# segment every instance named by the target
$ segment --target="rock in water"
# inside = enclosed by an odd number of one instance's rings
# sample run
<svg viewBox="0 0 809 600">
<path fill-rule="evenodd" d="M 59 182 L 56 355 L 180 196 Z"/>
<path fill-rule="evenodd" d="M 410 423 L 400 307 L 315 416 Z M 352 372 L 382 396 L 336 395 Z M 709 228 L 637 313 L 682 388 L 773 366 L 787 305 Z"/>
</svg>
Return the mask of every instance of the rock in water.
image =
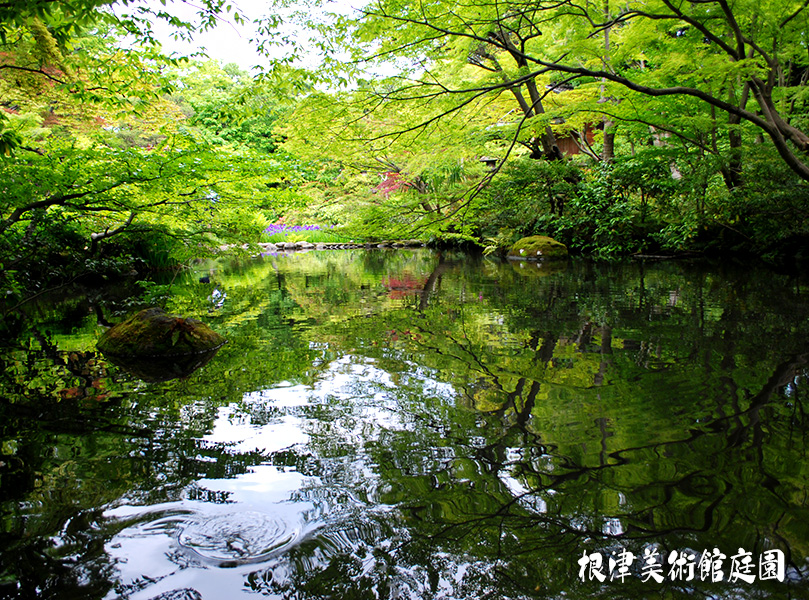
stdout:
<svg viewBox="0 0 809 600">
<path fill-rule="evenodd" d="M 170 315 L 158 307 L 143 310 L 105 332 L 96 345 L 111 361 L 147 382 L 163 381 L 188 375 L 208 362 L 227 340 L 198 320 Z"/>
<path fill-rule="evenodd" d="M 204 353 L 217 349 L 225 343 L 225 339 L 198 320 L 169 315 L 160 308 L 150 308 L 141 311 L 121 323 L 114 326 L 102 335 L 97 344 L 98 349 L 108 355 L 132 357 L 165 357 Z"/>
<path fill-rule="evenodd" d="M 565 245 L 547 236 L 530 236 L 518 240 L 511 248 L 508 253 L 508 258 L 514 260 L 554 260 L 565 259 L 569 256 Z"/>
</svg>

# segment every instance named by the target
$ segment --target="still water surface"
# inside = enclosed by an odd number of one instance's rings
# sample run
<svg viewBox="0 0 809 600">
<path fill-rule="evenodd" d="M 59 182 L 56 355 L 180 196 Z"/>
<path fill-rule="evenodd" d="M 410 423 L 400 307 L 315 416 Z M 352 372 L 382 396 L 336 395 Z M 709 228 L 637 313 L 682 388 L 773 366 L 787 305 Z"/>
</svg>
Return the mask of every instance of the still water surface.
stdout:
<svg viewBox="0 0 809 600">
<path fill-rule="evenodd" d="M 809 296 L 804 281 L 763 271 L 678 263 L 602 265 L 574 261 L 562 266 L 512 264 L 428 251 L 343 251 L 271 256 L 252 261 L 201 264 L 166 287 L 149 286 L 149 303 L 205 321 L 230 340 L 212 361 L 188 377 L 147 384 L 94 351 L 104 327 L 145 304 L 122 293 L 78 290 L 5 317 L 0 402 L 0 597 L 169 599 L 304 598 L 809 598 L 809 404 Z M 716 547 L 726 558 L 713 572 L 700 572 L 700 559 Z M 783 557 L 775 577 L 767 579 L 764 557 Z M 649 575 L 655 551 L 662 582 Z M 629 552 L 635 558 L 619 578 Z"/>
</svg>

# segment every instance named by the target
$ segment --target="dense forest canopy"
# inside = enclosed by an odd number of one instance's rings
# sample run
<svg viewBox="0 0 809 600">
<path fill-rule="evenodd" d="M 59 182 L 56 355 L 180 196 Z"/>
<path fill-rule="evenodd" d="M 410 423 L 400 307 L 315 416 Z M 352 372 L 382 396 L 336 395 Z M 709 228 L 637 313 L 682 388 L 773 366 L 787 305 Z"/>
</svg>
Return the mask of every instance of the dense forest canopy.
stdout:
<svg viewBox="0 0 809 600">
<path fill-rule="evenodd" d="M 809 11 L 803 1 L 699 1 L 592 2 L 548 1 L 397 2 L 380 0 L 349 10 L 320 2 L 276 2 L 256 25 L 255 48 L 267 55 L 261 72 L 251 74 L 198 56 L 185 58 L 165 53 L 154 33 L 154 22 L 167 22 L 178 37 L 191 37 L 222 22 L 244 22 L 238 7 L 222 0 L 197 2 L 192 22 L 176 16 L 181 3 L 95 0 L 0 1 L 0 221 L 3 286 L 10 295 L 92 273 L 110 274 L 172 265 L 219 250 L 222 245 L 266 242 L 268 225 L 331 228 L 346 240 L 415 237 L 438 243 L 469 243 L 495 250 L 526 234 L 550 234 L 579 252 L 604 257 L 641 252 L 740 251 L 771 258 L 805 254 L 809 189 Z M 284 57 L 268 51 L 281 43 L 289 45 Z"/>
</svg>

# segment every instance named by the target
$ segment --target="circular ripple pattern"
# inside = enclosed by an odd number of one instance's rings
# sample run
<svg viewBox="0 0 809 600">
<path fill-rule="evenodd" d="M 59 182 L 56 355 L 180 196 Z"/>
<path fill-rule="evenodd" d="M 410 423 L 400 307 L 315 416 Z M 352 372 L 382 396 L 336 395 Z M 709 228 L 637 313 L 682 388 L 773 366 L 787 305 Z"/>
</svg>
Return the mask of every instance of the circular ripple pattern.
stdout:
<svg viewBox="0 0 809 600">
<path fill-rule="evenodd" d="M 256 512 L 238 512 L 218 515 L 190 523 L 180 532 L 178 539 L 180 545 L 203 558 L 218 563 L 233 563 L 238 564 L 262 561 L 292 546 L 300 536 L 300 528 L 278 517 Z"/>
</svg>

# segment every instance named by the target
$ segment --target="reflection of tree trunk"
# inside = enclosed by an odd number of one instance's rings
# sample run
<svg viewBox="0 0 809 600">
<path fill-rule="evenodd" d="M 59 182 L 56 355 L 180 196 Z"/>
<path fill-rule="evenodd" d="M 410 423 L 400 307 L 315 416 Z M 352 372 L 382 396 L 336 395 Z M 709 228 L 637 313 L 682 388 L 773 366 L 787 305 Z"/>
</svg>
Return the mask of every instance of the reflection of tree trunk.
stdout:
<svg viewBox="0 0 809 600">
<path fill-rule="evenodd" d="M 638 299 L 638 305 L 637 307 L 639 311 L 643 308 L 646 293 L 645 286 L 645 276 L 644 261 L 638 261 L 639 269 Z"/>
<path fill-rule="evenodd" d="M 734 303 L 729 303 L 723 312 L 720 322 L 722 326 L 721 343 L 721 359 L 719 363 L 722 374 L 719 378 L 720 385 L 716 388 L 716 410 L 718 415 L 726 416 L 724 399 L 729 398 L 731 403 L 731 413 L 734 417 L 737 427 L 743 427 L 739 416 L 742 411 L 739 402 L 739 390 L 736 382 L 731 375 L 736 366 L 736 345 L 735 341 L 738 331 L 738 325 L 742 320 L 738 306 Z M 700 338 L 704 337 L 705 314 L 706 310 L 703 294 L 705 283 L 704 279 L 700 283 L 699 290 Z M 707 349 L 704 353 L 704 362 L 706 370 L 710 369 L 713 357 L 713 352 Z M 696 357 L 702 351 L 695 346 L 692 356 Z"/>
<path fill-rule="evenodd" d="M 98 324 L 107 327 L 111 327 L 114 325 L 106 320 L 100 305 L 96 303 L 92 303 L 91 305 L 96 315 Z"/>
<path fill-rule="evenodd" d="M 547 365 L 552 360 L 555 348 L 558 342 L 558 335 L 547 331 L 543 337 L 542 344 L 538 350 L 537 354 L 537 358 L 543 365 Z"/>
<path fill-rule="evenodd" d="M 543 333 L 538 330 L 532 332 L 529 342 L 529 346 L 535 353 L 534 361 L 546 366 L 552 359 L 555 348 L 558 342 L 559 336 L 551 331 L 547 331 Z"/>
<path fill-rule="evenodd" d="M 592 339 L 592 323 L 588 321 L 581 328 L 577 337 L 576 342 L 579 352 L 583 352 L 586 351 L 586 348 L 590 343 Z"/>
<path fill-rule="evenodd" d="M 523 428 L 527 424 L 536 403 L 536 398 L 540 388 L 540 384 L 538 381 L 532 380 L 531 388 L 524 404 L 522 411 L 518 411 L 517 418 L 517 423 Z"/>
<path fill-rule="evenodd" d="M 37 329 L 33 327 L 31 336 L 39 342 L 43 355 L 51 360 L 55 364 L 64 365 L 64 362 L 62 358 L 59 354 L 57 344 L 51 342 L 49 338 L 44 335 Z"/>
<path fill-rule="evenodd" d="M 607 357 L 612 356 L 612 348 L 611 327 L 607 325 L 602 325 L 601 330 L 601 342 L 600 349 L 601 359 L 599 369 L 594 378 L 594 384 L 598 386 L 602 385 L 608 368 L 612 363 L 612 359 Z"/>
<path fill-rule="evenodd" d="M 277 289 L 283 292 L 286 292 L 285 274 L 281 272 L 277 265 L 273 264 L 275 271 L 276 275 Z"/>
<path fill-rule="evenodd" d="M 601 355 L 612 355 L 612 346 L 611 327 L 607 325 L 602 325 L 601 330 Z"/>
<path fill-rule="evenodd" d="M 429 276 L 423 288 L 420 293 L 420 298 L 418 310 L 423 312 L 428 306 L 430 296 L 434 293 L 441 276 L 455 264 L 453 261 L 446 261 L 443 253 L 439 253 L 438 257 L 439 259 L 438 263 Z"/>
<path fill-rule="evenodd" d="M 757 394 L 751 399 L 749 408 L 740 414 L 748 414 L 750 419 L 749 423 L 746 427 L 742 426 L 734 433 L 733 438 L 740 442 L 740 437 L 744 430 L 750 427 L 757 428 L 760 424 L 760 409 L 766 405 L 776 391 L 792 382 L 800 369 L 806 366 L 809 361 L 809 354 L 801 354 L 793 359 L 778 366 L 772 375 Z"/>
<path fill-rule="evenodd" d="M 495 413 L 500 420 L 505 420 L 506 412 L 513 408 L 514 414 L 513 424 L 507 426 L 497 441 L 487 446 L 480 451 L 489 467 L 489 471 L 496 474 L 503 469 L 506 456 L 506 450 L 511 444 L 509 440 L 511 432 L 522 436 L 521 444 L 525 445 L 534 440 L 539 441 L 537 435 L 529 431 L 527 427 L 531 417 L 541 385 L 538 381 L 520 378 L 517 383 L 513 392 L 508 394 L 508 400 Z M 521 408 L 518 404 L 518 399 L 522 397 L 525 386 L 528 381 L 532 382 Z"/>
<path fill-rule="evenodd" d="M 600 466 L 605 467 L 608 463 L 608 457 L 607 438 L 612 437 L 613 433 L 608 430 L 609 419 L 606 417 L 600 417 L 594 420 L 599 429 L 601 441 L 600 443 L 599 462 Z"/>
</svg>

